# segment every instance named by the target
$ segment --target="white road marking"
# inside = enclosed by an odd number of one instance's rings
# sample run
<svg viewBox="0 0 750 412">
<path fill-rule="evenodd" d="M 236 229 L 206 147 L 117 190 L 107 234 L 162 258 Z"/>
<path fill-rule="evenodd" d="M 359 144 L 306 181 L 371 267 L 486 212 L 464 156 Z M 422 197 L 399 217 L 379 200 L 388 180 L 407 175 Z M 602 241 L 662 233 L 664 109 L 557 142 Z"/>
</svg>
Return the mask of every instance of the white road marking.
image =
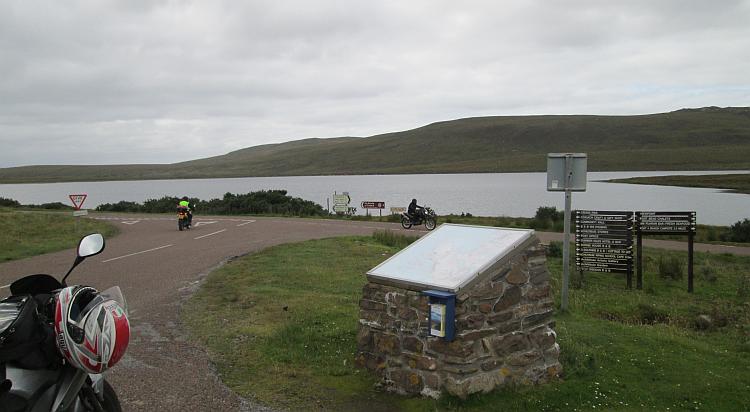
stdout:
<svg viewBox="0 0 750 412">
<path fill-rule="evenodd" d="M 137 255 L 162 249 L 167 248 L 173 246 L 173 244 L 170 244 L 166 245 L 151 249 L 143 251 L 137 252 L 122 256 L 113 258 L 106 260 L 102 261 L 102 263 L 106 263 L 112 261 L 120 259 Z"/>
<path fill-rule="evenodd" d="M 11 285 L 3 285 L 5 286 L 0 286 L 0 289 L 7 288 L 11 287 L 9 286 Z"/>
<path fill-rule="evenodd" d="M 121 222 L 122 224 L 131 225 L 135 224 L 140 222 L 140 220 L 135 220 L 137 221 L 123 221 Z"/>
<path fill-rule="evenodd" d="M 216 234 L 221 233 L 227 230 L 228 229 L 222 229 L 222 230 L 204 235 L 194 238 L 194 240 L 196 240 L 211 236 Z"/>
<path fill-rule="evenodd" d="M 251 221 L 246 221 L 243 223 L 236 225 L 236 227 L 238 227 L 246 225 L 250 223 L 252 223 L 256 221 L 254 220 L 249 220 Z"/>
<path fill-rule="evenodd" d="M 207 225 L 217 223 L 217 221 L 200 221 L 202 222 L 197 222 L 193 225 L 196 227 L 204 225 Z"/>
</svg>

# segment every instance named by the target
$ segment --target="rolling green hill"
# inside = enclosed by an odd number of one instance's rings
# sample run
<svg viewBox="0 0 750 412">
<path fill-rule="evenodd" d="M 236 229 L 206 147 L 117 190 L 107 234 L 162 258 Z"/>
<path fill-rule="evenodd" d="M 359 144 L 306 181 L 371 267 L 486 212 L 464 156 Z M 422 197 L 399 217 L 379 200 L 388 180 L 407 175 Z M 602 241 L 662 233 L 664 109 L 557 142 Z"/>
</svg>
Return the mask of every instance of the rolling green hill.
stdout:
<svg viewBox="0 0 750 412">
<path fill-rule="evenodd" d="M 12 183 L 66 181 L 122 180 L 304 175 L 498 172 L 544 171 L 546 167 L 546 154 L 550 152 L 587 152 L 590 171 L 657 170 L 726 170 L 750 168 L 750 107 L 728 108 L 710 108 L 684 109 L 669 113 L 632 116 L 513 116 L 470 118 L 435 123 L 416 129 L 361 138 L 347 137 L 302 140 L 247 148 L 220 156 L 173 164 L 147 165 L 59 166 L 30 166 L 0 169 L 0 183 Z"/>
</svg>

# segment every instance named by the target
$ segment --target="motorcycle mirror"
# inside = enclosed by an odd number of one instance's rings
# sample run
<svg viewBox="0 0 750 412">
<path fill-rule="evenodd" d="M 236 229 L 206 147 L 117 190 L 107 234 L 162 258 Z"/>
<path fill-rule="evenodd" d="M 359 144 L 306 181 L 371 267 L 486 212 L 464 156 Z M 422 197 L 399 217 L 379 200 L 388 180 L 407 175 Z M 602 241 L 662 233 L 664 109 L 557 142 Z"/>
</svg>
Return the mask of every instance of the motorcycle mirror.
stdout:
<svg viewBox="0 0 750 412">
<path fill-rule="evenodd" d="M 96 255 L 100 253 L 104 250 L 105 244 L 104 239 L 102 235 L 98 233 L 94 233 L 84 237 L 80 241 L 78 246 L 77 253 L 79 258 L 84 258 Z"/>
<path fill-rule="evenodd" d="M 103 236 L 97 232 L 83 237 L 80 241 L 77 250 L 77 256 L 72 266 L 60 282 L 64 287 L 66 285 L 65 281 L 75 267 L 88 257 L 96 255 L 102 252 L 105 247 L 105 242 Z"/>
</svg>

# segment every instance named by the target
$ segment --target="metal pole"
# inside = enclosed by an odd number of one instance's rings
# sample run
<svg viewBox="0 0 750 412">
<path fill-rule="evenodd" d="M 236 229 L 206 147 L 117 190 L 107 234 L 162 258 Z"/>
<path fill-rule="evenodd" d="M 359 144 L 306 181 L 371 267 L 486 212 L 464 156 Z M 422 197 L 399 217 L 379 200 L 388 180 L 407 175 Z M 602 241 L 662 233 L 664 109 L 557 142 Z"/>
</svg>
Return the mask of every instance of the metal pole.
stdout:
<svg viewBox="0 0 750 412">
<path fill-rule="evenodd" d="M 566 155 L 565 162 L 565 200 L 564 223 L 563 259 L 563 278 L 562 291 L 561 310 L 566 312 L 568 305 L 568 289 L 570 273 L 569 262 L 570 264 L 570 235 L 571 201 L 570 181 L 572 175 L 571 166 L 572 160 L 570 155 Z"/>
<path fill-rule="evenodd" d="M 694 233 L 691 231 L 688 235 L 688 292 L 693 294 L 693 270 L 694 252 L 693 254 L 694 248 Z"/>
<path fill-rule="evenodd" d="M 642 236 L 640 230 L 637 233 L 637 290 L 643 290 L 643 262 L 642 255 L 643 257 Z"/>
</svg>

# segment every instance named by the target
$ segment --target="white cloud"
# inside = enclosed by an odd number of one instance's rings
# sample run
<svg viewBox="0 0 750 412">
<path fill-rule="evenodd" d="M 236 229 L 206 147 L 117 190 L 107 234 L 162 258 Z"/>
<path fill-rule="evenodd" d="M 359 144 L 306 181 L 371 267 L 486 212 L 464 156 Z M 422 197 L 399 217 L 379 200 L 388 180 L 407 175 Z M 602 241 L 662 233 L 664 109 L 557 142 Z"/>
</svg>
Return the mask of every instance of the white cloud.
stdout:
<svg viewBox="0 0 750 412">
<path fill-rule="evenodd" d="M 311 137 L 364 136 L 416 127 L 432 122 L 470 116 L 528 114 L 627 114 L 669 111 L 683 107 L 748 105 L 750 90 L 746 75 L 750 70 L 750 1 L 703 2 L 699 1 L 560 2 L 526 1 L 501 2 L 395 1 L 252 1 L 248 2 L 124 1 L 102 2 L 2 2 L 0 10 L 0 167 L 44 163 L 168 163 L 221 154 L 247 146 Z"/>
</svg>

